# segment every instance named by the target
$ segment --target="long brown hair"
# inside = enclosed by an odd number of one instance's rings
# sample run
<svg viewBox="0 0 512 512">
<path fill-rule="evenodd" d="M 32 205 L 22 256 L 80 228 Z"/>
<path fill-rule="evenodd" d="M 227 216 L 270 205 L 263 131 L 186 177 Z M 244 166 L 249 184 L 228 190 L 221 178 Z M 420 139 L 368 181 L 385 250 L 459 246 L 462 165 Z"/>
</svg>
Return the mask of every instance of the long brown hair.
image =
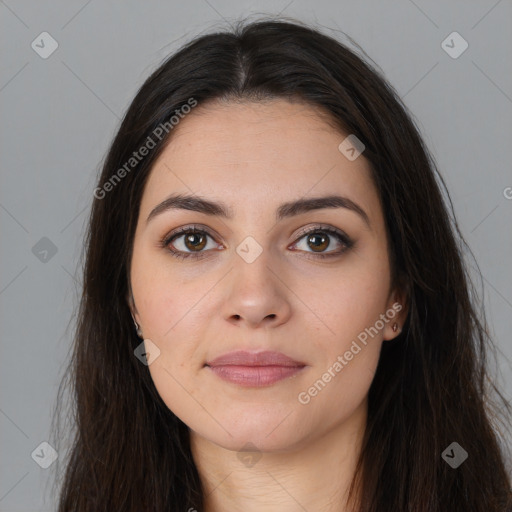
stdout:
<svg viewBox="0 0 512 512">
<path fill-rule="evenodd" d="M 327 114 L 343 133 L 355 134 L 365 145 L 364 156 L 371 164 L 389 235 L 393 281 L 408 290 L 408 317 L 400 336 L 383 344 L 380 361 L 369 392 L 368 419 L 361 455 L 351 489 L 361 486 L 360 512 L 499 512 L 512 505 L 511 486 L 503 437 L 510 423 L 511 407 L 490 377 L 487 355 L 495 349 L 464 258 L 471 254 L 459 230 L 448 191 L 406 107 L 381 74 L 346 45 L 317 30 L 283 18 L 238 24 L 234 29 L 200 36 L 166 59 L 143 84 L 128 109 L 105 159 L 93 202 L 85 245 L 83 283 L 72 356 L 58 394 L 59 405 L 66 389 L 72 388 L 70 420 L 74 436 L 67 457 L 59 495 L 59 512 L 166 511 L 203 510 L 204 498 L 199 475 L 190 451 L 188 427 L 168 409 L 155 388 L 147 368 L 133 354 L 139 343 L 128 307 L 129 271 L 134 234 L 144 185 L 156 159 L 173 135 L 170 127 L 159 140 L 154 131 L 193 99 L 200 105 L 215 99 L 300 98 Z M 468 452 L 469 458 L 454 470 L 441 455 L 455 441 Z M 134 151 L 143 146 L 151 135 L 155 145 L 143 159 L 126 167 Z"/>
</svg>

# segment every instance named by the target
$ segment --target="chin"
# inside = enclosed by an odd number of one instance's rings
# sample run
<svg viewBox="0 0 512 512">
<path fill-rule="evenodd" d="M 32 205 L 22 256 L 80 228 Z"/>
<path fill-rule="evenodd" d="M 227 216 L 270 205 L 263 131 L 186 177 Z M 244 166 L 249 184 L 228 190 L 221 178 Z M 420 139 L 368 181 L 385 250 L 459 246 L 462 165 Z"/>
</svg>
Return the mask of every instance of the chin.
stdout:
<svg viewBox="0 0 512 512">
<path fill-rule="evenodd" d="M 195 430 L 196 434 L 220 446 L 225 449 L 238 452 L 243 451 L 250 451 L 273 452 L 286 451 L 300 444 L 303 440 L 301 435 L 295 425 L 288 424 L 284 426 L 283 418 L 279 418 L 278 420 L 274 421 L 267 420 L 263 421 L 246 421 L 242 424 L 238 421 L 229 422 L 225 419 L 219 422 L 225 427 L 223 428 L 215 422 L 215 428 L 211 424 L 206 430 L 202 424 L 201 430 Z"/>
</svg>

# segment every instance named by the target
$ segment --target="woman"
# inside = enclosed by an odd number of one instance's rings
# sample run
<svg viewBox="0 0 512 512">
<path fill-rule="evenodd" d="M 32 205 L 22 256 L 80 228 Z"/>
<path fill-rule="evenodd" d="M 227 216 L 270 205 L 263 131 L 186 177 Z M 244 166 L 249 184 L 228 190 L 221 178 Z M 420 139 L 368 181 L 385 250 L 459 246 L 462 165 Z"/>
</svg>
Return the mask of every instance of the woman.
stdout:
<svg viewBox="0 0 512 512">
<path fill-rule="evenodd" d="M 488 378 L 484 355 L 491 346 L 484 320 L 470 299 L 471 285 L 463 260 L 461 234 L 441 196 L 443 182 L 406 109 L 384 79 L 343 44 L 298 23 L 275 20 L 242 25 L 233 31 L 200 36 L 166 60 L 144 83 L 129 108 L 110 149 L 97 186 L 87 240 L 84 286 L 72 362 L 77 428 L 60 497 L 59 511 L 237 511 L 505 511 L 512 503 L 501 430 L 497 427 L 501 403 L 505 427 L 510 418 L 510 406 Z"/>
</svg>

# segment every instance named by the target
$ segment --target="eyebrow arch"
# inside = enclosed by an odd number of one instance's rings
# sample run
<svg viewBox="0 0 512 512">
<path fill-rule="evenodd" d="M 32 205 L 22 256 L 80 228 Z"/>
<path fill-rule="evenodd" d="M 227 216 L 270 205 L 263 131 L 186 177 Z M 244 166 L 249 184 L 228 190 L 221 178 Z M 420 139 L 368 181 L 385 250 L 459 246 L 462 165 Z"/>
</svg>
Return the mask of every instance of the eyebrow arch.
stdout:
<svg viewBox="0 0 512 512">
<path fill-rule="evenodd" d="M 347 197 L 336 195 L 330 195 L 322 197 L 304 199 L 283 203 L 276 211 L 276 221 L 280 221 L 287 218 L 311 211 L 328 208 L 345 208 L 354 212 L 360 216 L 371 230 L 369 218 L 365 211 L 356 203 Z M 170 196 L 160 203 L 152 210 L 147 219 L 146 224 L 152 219 L 163 212 L 174 209 L 181 209 L 194 211 L 208 215 L 219 216 L 228 219 L 233 219 L 233 214 L 230 208 L 222 202 L 215 202 L 195 195 L 179 194 Z"/>
</svg>

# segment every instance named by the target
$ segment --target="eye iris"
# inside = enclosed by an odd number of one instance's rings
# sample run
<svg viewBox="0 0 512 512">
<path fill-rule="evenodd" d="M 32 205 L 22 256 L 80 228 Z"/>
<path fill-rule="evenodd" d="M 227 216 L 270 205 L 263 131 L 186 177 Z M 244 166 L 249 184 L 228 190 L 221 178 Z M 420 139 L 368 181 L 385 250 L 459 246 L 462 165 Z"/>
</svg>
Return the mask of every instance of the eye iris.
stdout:
<svg viewBox="0 0 512 512">
<path fill-rule="evenodd" d="M 206 244 L 206 237 L 203 235 L 199 233 L 190 233 L 185 236 L 185 243 L 188 249 L 203 249 Z M 197 237 L 202 238 L 202 244 L 200 241 L 197 245 L 193 243 L 196 236 Z M 190 248 L 189 243 L 193 244 Z"/>
<path fill-rule="evenodd" d="M 326 235 L 318 234 L 311 234 L 308 238 L 308 243 L 312 242 L 315 245 L 312 247 L 314 250 L 319 249 L 320 251 L 326 249 L 329 245 L 329 241 L 327 236 Z M 322 240 L 319 245 L 315 244 L 314 240 L 319 238 Z"/>
</svg>

